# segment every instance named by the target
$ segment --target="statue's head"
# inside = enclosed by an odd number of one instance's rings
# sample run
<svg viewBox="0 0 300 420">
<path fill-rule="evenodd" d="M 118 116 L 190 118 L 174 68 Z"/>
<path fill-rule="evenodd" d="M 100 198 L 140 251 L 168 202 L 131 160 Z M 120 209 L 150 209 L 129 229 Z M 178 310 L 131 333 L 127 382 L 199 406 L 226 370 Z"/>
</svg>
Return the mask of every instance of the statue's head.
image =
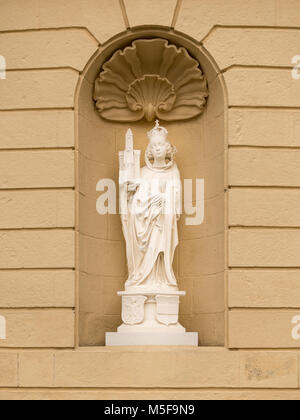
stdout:
<svg viewBox="0 0 300 420">
<path fill-rule="evenodd" d="M 156 125 L 152 130 L 148 132 L 149 144 L 147 148 L 146 155 L 149 160 L 165 160 L 167 159 L 173 162 L 176 151 L 176 148 L 172 145 L 170 143 L 167 138 L 168 134 L 168 130 L 160 126 L 159 121 L 156 121 Z"/>
</svg>

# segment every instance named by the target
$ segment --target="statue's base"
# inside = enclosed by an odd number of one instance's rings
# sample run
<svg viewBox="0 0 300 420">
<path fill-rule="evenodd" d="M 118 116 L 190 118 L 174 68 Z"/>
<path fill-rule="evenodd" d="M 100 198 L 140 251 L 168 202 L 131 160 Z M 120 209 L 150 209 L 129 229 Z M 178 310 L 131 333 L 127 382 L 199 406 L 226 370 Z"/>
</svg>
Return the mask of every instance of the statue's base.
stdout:
<svg viewBox="0 0 300 420">
<path fill-rule="evenodd" d="M 143 290 L 140 289 L 117 293 L 122 297 L 122 319 L 124 323 L 119 327 L 117 333 L 106 333 L 106 346 L 137 346 L 141 345 L 164 346 L 198 346 L 198 333 L 187 333 L 184 327 L 178 322 L 179 306 L 179 300 L 180 296 L 184 296 L 185 292 L 174 291 Z"/>
<path fill-rule="evenodd" d="M 122 333 L 119 332 L 115 333 L 106 333 L 106 346 L 198 346 L 198 333 L 170 333 L 166 334 L 160 333 L 153 333 L 149 332 L 143 333 L 142 332 L 136 333 Z"/>
</svg>

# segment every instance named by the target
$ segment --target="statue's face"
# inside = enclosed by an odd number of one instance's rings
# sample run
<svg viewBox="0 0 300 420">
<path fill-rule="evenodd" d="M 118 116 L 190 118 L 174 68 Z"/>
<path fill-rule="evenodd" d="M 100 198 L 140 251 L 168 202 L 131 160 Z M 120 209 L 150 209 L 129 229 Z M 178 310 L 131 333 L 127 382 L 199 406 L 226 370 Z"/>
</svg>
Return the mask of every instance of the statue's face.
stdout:
<svg viewBox="0 0 300 420">
<path fill-rule="evenodd" d="M 154 159 L 159 160 L 167 159 L 166 158 L 168 149 L 168 145 L 166 141 L 160 137 L 154 137 L 151 141 L 151 151 L 154 158 Z"/>
</svg>

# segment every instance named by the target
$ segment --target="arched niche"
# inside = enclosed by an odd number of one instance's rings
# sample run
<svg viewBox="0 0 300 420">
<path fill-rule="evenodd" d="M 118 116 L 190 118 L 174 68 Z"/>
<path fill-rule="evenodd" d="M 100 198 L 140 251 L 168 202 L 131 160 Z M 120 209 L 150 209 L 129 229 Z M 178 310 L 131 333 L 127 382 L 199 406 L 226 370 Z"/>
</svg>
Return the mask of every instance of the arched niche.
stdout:
<svg viewBox="0 0 300 420">
<path fill-rule="evenodd" d="M 78 333 L 80 346 L 104 346 L 105 332 L 114 331 L 121 322 L 121 301 L 116 292 L 123 289 L 127 272 L 125 248 L 119 215 L 110 215 L 100 216 L 96 210 L 96 201 L 100 193 L 96 191 L 96 184 L 100 179 L 107 178 L 118 181 L 118 152 L 124 149 L 124 136 L 129 126 L 135 134 L 135 147 L 144 153 L 147 143 L 146 133 L 154 124 L 143 121 L 132 123 L 116 123 L 103 120 L 96 110 L 93 100 L 94 83 L 103 65 L 115 51 L 128 45 L 136 39 L 155 38 L 163 38 L 178 46 L 186 47 L 192 57 L 198 60 L 209 84 L 209 98 L 205 112 L 199 117 L 182 122 L 162 123 L 169 130 L 169 138 L 178 148 L 177 161 L 183 179 L 194 179 L 199 178 L 205 180 L 205 222 L 200 226 L 186 226 L 184 214 L 180 222 L 180 245 L 175 256 L 174 267 L 181 290 L 186 290 L 187 296 L 182 300 L 180 312 L 180 321 L 188 331 L 199 332 L 199 344 L 203 346 L 224 346 L 225 326 L 225 195 L 224 164 L 225 160 L 226 92 L 223 79 L 215 63 L 202 46 L 186 37 L 168 30 L 150 28 L 132 31 L 119 36 L 101 48 L 91 60 L 83 73 L 78 87 L 76 104 L 77 124 L 77 202 L 78 294 Z"/>
</svg>

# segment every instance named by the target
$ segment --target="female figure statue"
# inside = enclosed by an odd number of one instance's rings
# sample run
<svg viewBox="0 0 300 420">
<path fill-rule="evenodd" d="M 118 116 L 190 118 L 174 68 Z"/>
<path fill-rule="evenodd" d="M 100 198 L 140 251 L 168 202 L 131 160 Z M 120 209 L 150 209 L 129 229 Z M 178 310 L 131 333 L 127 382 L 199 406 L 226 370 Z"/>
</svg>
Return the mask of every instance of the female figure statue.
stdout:
<svg viewBox="0 0 300 420">
<path fill-rule="evenodd" d="M 146 166 L 139 171 L 139 180 L 130 179 L 126 182 L 127 214 L 122 216 L 123 230 L 126 242 L 129 276 L 125 286 L 127 292 L 142 291 L 158 292 L 178 290 L 177 283 L 172 266 L 175 250 L 178 244 L 178 233 L 177 222 L 181 213 L 181 189 L 180 174 L 174 159 L 176 151 L 175 147 L 170 144 L 167 138 L 169 132 L 161 126 L 157 120 L 155 128 L 148 133 L 149 143 L 145 155 Z M 124 184 L 120 191 L 124 195 Z M 132 144 L 130 148 L 133 151 Z"/>
</svg>

